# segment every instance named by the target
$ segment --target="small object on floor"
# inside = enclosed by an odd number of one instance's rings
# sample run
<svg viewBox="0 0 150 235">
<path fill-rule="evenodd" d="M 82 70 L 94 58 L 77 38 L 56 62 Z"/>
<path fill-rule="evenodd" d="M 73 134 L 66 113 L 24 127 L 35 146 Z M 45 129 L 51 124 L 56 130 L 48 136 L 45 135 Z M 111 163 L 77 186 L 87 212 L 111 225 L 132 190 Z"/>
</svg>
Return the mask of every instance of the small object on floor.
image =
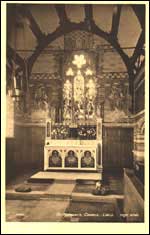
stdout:
<svg viewBox="0 0 150 235">
<path fill-rule="evenodd" d="M 17 187 L 15 189 L 16 192 L 31 192 L 32 191 L 31 187 L 28 186 L 24 184 L 22 185 L 20 185 Z"/>
<path fill-rule="evenodd" d="M 103 187 L 102 185 L 100 190 L 101 194 L 102 195 L 108 195 L 109 189 L 108 191 L 108 187 L 103 185 Z"/>
<path fill-rule="evenodd" d="M 96 184 L 96 187 L 93 191 L 93 195 L 108 195 L 108 194 L 110 190 L 109 191 L 109 186 L 108 185 L 104 185 L 102 181 L 98 181 Z"/>
<path fill-rule="evenodd" d="M 96 189 L 94 189 L 92 193 L 94 195 L 101 195 L 100 190 Z"/>
</svg>

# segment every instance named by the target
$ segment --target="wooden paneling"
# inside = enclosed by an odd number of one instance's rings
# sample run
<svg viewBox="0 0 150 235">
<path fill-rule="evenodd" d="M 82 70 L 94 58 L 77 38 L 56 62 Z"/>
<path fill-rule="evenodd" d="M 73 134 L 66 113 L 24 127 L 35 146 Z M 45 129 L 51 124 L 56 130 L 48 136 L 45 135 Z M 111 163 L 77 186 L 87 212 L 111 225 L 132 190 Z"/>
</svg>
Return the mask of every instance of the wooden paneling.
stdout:
<svg viewBox="0 0 150 235">
<path fill-rule="evenodd" d="M 144 222 L 144 189 L 143 185 L 135 176 L 133 171 L 128 169 L 125 169 L 124 172 L 124 212 L 127 216 L 126 221 L 129 222 Z"/>
<path fill-rule="evenodd" d="M 138 85 L 135 91 L 135 99 L 134 103 L 135 109 L 135 113 L 137 113 L 143 110 L 144 110 L 145 106 L 145 97 L 144 99 L 145 95 L 145 82 L 143 81 L 141 81 Z"/>
<path fill-rule="evenodd" d="M 114 127 L 112 128 L 108 127 L 104 127 L 103 130 L 103 165 L 104 169 L 108 167 L 109 168 L 119 168 L 128 167 L 132 166 L 132 162 L 133 158 L 132 154 L 133 146 L 133 129 L 131 128 L 124 128 Z"/>
<path fill-rule="evenodd" d="M 31 127 L 15 126 L 15 135 L 13 139 L 14 140 L 6 139 L 7 146 L 6 144 L 6 166 L 9 171 L 8 173 L 11 175 L 15 175 L 18 172 L 26 170 L 31 169 L 43 170 L 44 164 L 44 148 L 45 132 L 45 128 L 43 127 Z"/>
<path fill-rule="evenodd" d="M 30 126 L 26 127 L 16 125 L 15 128 L 15 137 L 12 139 L 7 139 L 6 166 L 8 170 L 7 174 L 11 175 L 15 175 L 17 171 L 21 171 L 28 169 L 32 169 L 43 170 L 44 164 L 44 149 L 45 131 L 45 127 L 34 126 Z M 129 167 L 132 165 L 132 155 L 133 143 L 132 145 L 133 139 L 132 128 L 111 127 L 104 127 L 103 132 L 103 163 L 104 169 L 108 167 L 114 168 L 118 168 Z"/>
<path fill-rule="evenodd" d="M 14 174 L 14 170 L 13 170 L 15 166 L 14 163 L 14 138 L 7 138 L 6 141 L 6 182 L 7 182 L 12 178 Z"/>
</svg>

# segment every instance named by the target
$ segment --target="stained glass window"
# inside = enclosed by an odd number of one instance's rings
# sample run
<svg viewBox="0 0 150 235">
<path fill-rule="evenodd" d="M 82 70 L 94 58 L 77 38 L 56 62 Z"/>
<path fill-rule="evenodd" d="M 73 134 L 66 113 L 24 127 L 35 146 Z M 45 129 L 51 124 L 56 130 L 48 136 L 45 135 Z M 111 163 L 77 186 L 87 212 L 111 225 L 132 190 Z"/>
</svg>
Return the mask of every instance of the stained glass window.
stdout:
<svg viewBox="0 0 150 235">
<path fill-rule="evenodd" d="M 84 86 L 85 86 L 84 82 L 84 78 L 81 73 L 80 70 L 76 73 L 78 74 L 74 77 L 74 97 L 73 95 L 74 101 L 74 116 L 75 120 L 82 119 L 84 119 L 84 110 L 85 112 L 84 107 Z"/>
<path fill-rule="evenodd" d="M 66 78 L 64 82 L 63 96 L 64 98 L 64 120 L 70 120 L 73 122 L 75 122 L 79 120 L 86 120 L 93 119 L 95 116 L 95 109 L 96 87 L 95 80 L 92 69 L 91 70 L 90 65 L 87 64 L 87 61 L 84 55 L 80 54 L 81 55 L 74 55 L 74 57 L 72 63 L 72 67 L 68 66 L 70 67 L 66 70 Z"/>
<path fill-rule="evenodd" d="M 64 119 L 67 120 L 71 120 L 72 116 L 72 85 L 70 81 L 69 80 L 65 80 L 67 81 L 64 83 L 63 95 L 64 93 Z"/>
</svg>

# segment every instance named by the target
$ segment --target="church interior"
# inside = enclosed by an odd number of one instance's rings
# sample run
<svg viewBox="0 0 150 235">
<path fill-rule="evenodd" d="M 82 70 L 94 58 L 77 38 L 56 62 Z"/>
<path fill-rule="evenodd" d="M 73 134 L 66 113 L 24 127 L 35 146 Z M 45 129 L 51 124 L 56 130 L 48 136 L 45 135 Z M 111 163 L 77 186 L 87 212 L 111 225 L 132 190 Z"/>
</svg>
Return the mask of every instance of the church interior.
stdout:
<svg viewBox="0 0 150 235">
<path fill-rule="evenodd" d="M 6 96 L 6 220 L 12 222 L 144 222 L 144 175 L 145 95 L 145 5 L 132 4 L 126 5 L 104 4 L 37 4 L 7 3 Z"/>
</svg>

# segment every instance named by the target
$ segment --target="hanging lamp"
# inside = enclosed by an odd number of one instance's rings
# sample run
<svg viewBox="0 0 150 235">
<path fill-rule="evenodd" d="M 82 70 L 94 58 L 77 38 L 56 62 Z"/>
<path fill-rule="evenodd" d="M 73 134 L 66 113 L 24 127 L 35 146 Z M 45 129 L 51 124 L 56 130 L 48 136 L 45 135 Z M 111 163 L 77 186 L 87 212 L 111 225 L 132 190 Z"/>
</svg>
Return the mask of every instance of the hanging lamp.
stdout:
<svg viewBox="0 0 150 235">
<path fill-rule="evenodd" d="M 17 44 L 16 46 L 17 40 L 17 21 L 15 17 L 15 33 L 14 42 L 15 40 L 14 44 L 15 46 L 14 51 L 15 49 L 14 58 L 13 68 L 12 75 L 12 96 L 11 94 L 13 101 L 19 102 L 21 98 L 22 96 L 23 98 L 23 85 L 22 76 L 19 76 L 19 74 L 16 74 L 16 54 Z M 16 12 L 17 14 L 17 9 Z"/>
</svg>

